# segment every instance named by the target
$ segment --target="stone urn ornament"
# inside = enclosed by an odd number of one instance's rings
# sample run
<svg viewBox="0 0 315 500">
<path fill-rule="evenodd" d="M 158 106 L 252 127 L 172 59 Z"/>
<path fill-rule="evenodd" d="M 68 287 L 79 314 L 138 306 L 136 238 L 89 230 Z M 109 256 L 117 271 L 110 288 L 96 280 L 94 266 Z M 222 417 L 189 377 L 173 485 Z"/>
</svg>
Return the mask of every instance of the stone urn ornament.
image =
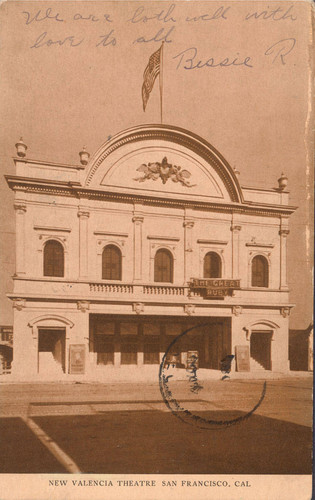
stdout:
<svg viewBox="0 0 315 500">
<path fill-rule="evenodd" d="M 22 136 L 20 139 L 15 145 L 17 151 L 17 155 L 20 157 L 25 157 L 26 155 L 27 146 L 23 141 Z"/>
<path fill-rule="evenodd" d="M 87 151 L 85 145 L 82 150 L 82 151 L 79 152 L 80 160 L 81 164 L 85 166 L 88 163 L 90 155 Z"/>
<path fill-rule="evenodd" d="M 279 190 L 283 191 L 287 186 L 288 182 L 288 178 L 283 172 L 278 180 L 279 188 Z"/>
</svg>

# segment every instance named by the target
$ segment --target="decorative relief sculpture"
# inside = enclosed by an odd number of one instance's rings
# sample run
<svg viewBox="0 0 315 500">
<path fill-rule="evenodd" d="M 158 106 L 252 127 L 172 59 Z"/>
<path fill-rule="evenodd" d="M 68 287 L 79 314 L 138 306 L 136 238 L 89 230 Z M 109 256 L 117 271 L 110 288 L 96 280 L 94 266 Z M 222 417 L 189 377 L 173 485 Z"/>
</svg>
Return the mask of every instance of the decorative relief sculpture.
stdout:
<svg viewBox="0 0 315 500">
<path fill-rule="evenodd" d="M 14 203 L 14 208 L 18 214 L 23 215 L 27 210 L 26 204 L 21 202 L 18 202 Z"/>
<path fill-rule="evenodd" d="M 242 312 L 242 306 L 236 305 L 238 306 L 233 306 L 232 308 L 232 312 L 235 316 L 239 316 Z"/>
<path fill-rule="evenodd" d="M 19 311 L 21 311 L 24 307 L 25 309 L 26 303 L 25 299 L 21 298 L 17 298 L 13 300 L 13 308 L 14 308 Z"/>
<path fill-rule="evenodd" d="M 290 308 L 288 307 L 283 307 L 280 309 L 280 313 L 283 317 L 284 318 L 288 317 L 290 314 Z"/>
<path fill-rule="evenodd" d="M 195 305 L 191 304 L 185 304 L 184 307 L 184 311 L 187 315 L 191 315 L 195 313 Z"/>
<path fill-rule="evenodd" d="M 179 182 L 182 186 L 191 187 L 196 186 L 191 184 L 187 179 L 191 178 L 191 173 L 187 170 L 183 169 L 179 166 L 169 164 L 166 157 L 164 157 L 161 163 L 159 162 L 143 164 L 136 170 L 140 172 L 144 172 L 142 177 L 133 178 L 137 181 L 142 182 L 150 179 L 156 181 L 159 177 L 164 185 L 169 178 L 175 183 Z"/>
<path fill-rule="evenodd" d="M 143 312 L 144 310 L 144 304 L 142 303 L 133 303 L 133 311 L 137 313 L 135 314 L 139 314 Z"/>
<path fill-rule="evenodd" d="M 90 306 L 90 302 L 88 301 L 78 301 L 77 304 L 77 309 L 81 311 L 82 312 L 87 312 L 85 311 L 89 310 Z"/>
</svg>

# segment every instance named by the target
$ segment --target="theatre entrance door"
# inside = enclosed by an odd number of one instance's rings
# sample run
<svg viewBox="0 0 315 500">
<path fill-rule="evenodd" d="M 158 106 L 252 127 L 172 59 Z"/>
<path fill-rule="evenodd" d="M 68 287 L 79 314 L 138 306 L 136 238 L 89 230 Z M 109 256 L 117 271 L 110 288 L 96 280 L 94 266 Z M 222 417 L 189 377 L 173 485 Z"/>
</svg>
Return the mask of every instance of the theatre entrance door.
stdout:
<svg viewBox="0 0 315 500">
<path fill-rule="evenodd" d="M 266 370 L 271 370 L 271 347 L 272 331 L 253 331 L 251 335 L 250 342 L 250 356 L 262 366 Z"/>
<path fill-rule="evenodd" d="M 65 372 L 65 341 L 66 333 L 64 328 L 59 329 L 39 329 L 38 336 L 38 372 L 47 375 L 57 375 Z"/>
</svg>

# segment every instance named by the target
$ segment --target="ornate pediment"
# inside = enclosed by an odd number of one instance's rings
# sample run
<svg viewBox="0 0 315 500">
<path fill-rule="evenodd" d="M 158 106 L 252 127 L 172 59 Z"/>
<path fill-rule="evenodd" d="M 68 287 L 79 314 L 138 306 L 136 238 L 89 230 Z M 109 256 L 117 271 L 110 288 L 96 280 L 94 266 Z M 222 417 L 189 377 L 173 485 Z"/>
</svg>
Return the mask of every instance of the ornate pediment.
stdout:
<svg viewBox="0 0 315 500">
<path fill-rule="evenodd" d="M 233 170 L 215 149 L 200 138 L 183 129 L 162 125 L 139 126 L 120 133 L 105 143 L 89 162 L 87 171 L 82 174 L 82 184 L 89 188 L 103 189 L 107 191 L 129 193 L 133 195 L 151 196 L 176 199 L 223 202 L 238 201 L 242 199 L 241 190 Z"/>
</svg>

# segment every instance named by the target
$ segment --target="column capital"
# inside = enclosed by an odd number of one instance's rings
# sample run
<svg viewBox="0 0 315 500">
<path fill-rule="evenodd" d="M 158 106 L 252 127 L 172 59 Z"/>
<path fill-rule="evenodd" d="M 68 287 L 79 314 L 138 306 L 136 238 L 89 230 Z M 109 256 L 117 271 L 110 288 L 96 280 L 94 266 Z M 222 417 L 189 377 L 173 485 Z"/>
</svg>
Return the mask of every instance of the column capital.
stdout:
<svg viewBox="0 0 315 500">
<path fill-rule="evenodd" d="M 280 231 L 279 229 L 279 234 L 280 236 L 285 238 L 290 234 L 290 230 L 288 229 L 281 229 Z"/>
<path fill-rule="evenodd" d="M 85 210 L 80 210 L 79 208 L 77 215 L 80 218 L 89 218 L 90 214 L 90 212 Z"/>
<path fill-rule="evenodd" d="M 236 225 L 232 224 L 230 228 L 231 231 L 234 232 L 240 232 L 242 228 L 242 226 L 238 225 Z"/>
<path fill-rule="evenodd" d="M 132 218 L 132 222 L 136 223 L 137 224 L 143 223 L 144 219 L 144 217 L 142 216 L 133 216 Z"/>
<path fill-rule="evenodd" d="M 20 214 L 24 214 L 27 210 L 26 204 L 21 202 L 15 202 L 14 204 L 14 208 L 17 213 Z"/>
</svg>

